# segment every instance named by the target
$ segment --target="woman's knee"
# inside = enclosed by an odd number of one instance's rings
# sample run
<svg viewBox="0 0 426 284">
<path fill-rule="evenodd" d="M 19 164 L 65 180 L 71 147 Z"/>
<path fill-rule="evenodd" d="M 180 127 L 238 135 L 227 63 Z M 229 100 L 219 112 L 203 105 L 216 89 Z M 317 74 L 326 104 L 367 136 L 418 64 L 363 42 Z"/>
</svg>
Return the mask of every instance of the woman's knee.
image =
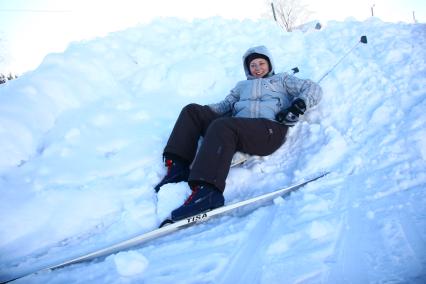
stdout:
<svg viewBox="0 0 426 284">
<path fill-rule="evenodd" d="M 187 112 L 191 113 L 200 111 L 203 107 L 204 106 L 195 103 L 191 103 L 189 104 L 184 107 L 183 106 L 182 112 Z"/>
<path fill-rule="evenodd" d="M 220 133 L 222 133 L 222 132 L 233 128 L 232 118 L 226 117 L 221 117 L 223 118 L 219 118 L 212 122 L 211 126 L 210 124 L 210 129 L 213 131 Z"/>
</svg>

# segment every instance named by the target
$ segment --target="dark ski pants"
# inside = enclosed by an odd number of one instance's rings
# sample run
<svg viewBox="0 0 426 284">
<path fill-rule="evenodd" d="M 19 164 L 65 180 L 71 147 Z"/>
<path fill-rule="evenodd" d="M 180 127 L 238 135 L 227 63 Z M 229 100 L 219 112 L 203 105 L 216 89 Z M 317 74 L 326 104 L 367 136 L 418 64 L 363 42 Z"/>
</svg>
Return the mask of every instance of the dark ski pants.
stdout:
<svg viewBox="0 0 426 284">
<path fill-rule="evenodd" d="M 224 191 L 225 187 L 225 181 L 229 171 L 233 156 L 237 150 L 238 151 L 253 155 L 264 156 L 272 154 L 275 151 L 284 143 L 288 127 L 271 120 L 260 118 L 251 118 L 223 117 L 214 112 L 207 106 L 203 106 L 196 104 L 189 104 L 183 108 L 177 120 L 163 153 L 176 155 L 188 161 L 192 166 L 189 177 L 189 183 L 194 182 L 205 182 L 216 186 L 219 190 Z M 204 138 L 198 148 L 200 137 Z"/>
</svg>

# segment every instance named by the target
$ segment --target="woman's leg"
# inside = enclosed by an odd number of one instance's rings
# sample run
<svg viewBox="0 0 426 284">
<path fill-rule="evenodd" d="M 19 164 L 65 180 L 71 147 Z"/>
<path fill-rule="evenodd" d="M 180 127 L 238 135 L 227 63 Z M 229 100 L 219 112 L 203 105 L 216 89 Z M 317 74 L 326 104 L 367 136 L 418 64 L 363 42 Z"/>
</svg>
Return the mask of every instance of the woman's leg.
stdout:
<svg viewBox="0 0 426 284">
<path fill-rule="evenodd" d="M 189 104 L 183 108 L 177 120 L 164 150 L 164 152 L 167 156 L 167 153 L 180 157 L 190 164 L 193 160 L 197 151 L 198 143 L 200 136 L 204 136 L 211 122 L 219 117 L 218 115 L 207 106 L 203 106 L 196 104 Z"/>
<path fill-rule="evenodd" d="M 232 117 L 230 118 L 221 118 L 214 120 L 208 129 L 198 153 L 193 164 L 189 177 L 189 183 L 205 182 L 213 185 L 223 192 L 225 188 L 225 181 L 230 169 L 232 158 L 236 151 L 239 151 L 254 155 L 265 156 L 271 154 L 279 148 L 284 142 L 288 127 L 273 121 L 265 119 L 237 118 Z"/>
<path fill-rule="evenodd" d="M 154 188 L 158 192 L 164 184 L 175 183 L 183 181 L 188 181 L 188 177 L 190 171 L 189 167 L 193 160 L 197 149 L 200 136 L 204 135 L 211 122 L 219 116 L 208 107 L 195 104 L 190 104 L 183 108 L 176 122 L 163 153 L 165 160 L 164 160 L 167 171 L 166 175 L 163 178 Z"/>
</svg>

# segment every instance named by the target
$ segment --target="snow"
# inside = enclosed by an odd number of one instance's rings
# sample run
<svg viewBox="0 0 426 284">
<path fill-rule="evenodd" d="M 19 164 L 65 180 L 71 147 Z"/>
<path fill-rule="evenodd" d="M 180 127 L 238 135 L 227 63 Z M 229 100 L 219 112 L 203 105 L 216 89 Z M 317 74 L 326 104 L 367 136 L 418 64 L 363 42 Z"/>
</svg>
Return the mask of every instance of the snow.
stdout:
<svg viewBox="0 0 426 284">
<path fill-rule="evenodd" d="M 117 253 L 114 257 L 114 261 L 116 266 L 117 272 L 121 275 L 127 277 L 132 277 L 139 274 L 143 274 L 147 268 L 149 264 L 148 260 L 140 253 L 133 251 L 127 252 L 121 252 Z"/>
<path fill-rule="evenodd" d="M 163 177 L 162 151 L 180 108 L 189 103 L 209 104 L 223 99 L 238 80 L 245 79 L 240 56 L 251 46 L 263 44 L 271 49 L 278 71 L 286 71 L 298 65 L 301 72 L 296 76 L 317 80 L 357 42 L 361 35 L 368 35 L 368 45 L 360 44 L 320 83 L 325 93 L 320 105 L 306 113 L 301 121 L 289 131 L 286 143 L 269 157 L 255 157 L 230 171 L 224 198 L 229 204 L 281 188 L 323 171 L 332 171 L 329 175 L 308 185 L 288 198 L 276 198 L 271 205 L 259 208 L 243 216 L 233 214 L 221 217 L 96 261 L 79 264 L 27 276 L 15 283 L 214 283 L 426 283 L 426 93 L 424 89 L 426 81 L 426 26 L 422 24 L 387 23 L 373 18 L 364 22 L 350 20 L 327 23 L 322 30 L 284 32 L 271 22 L 214 18 L 189 22 L 172 18 L 162 18 L 149 23 L 88 41 L 72 43 L 64 53 L 49 54 L 38 68 L 0 86 L 0 279 L 4 280 L 129 238 L 154 229 L 190 193 L 185 183 L 166 185 L 157 195 L 152 187 Z"/>
</svg>

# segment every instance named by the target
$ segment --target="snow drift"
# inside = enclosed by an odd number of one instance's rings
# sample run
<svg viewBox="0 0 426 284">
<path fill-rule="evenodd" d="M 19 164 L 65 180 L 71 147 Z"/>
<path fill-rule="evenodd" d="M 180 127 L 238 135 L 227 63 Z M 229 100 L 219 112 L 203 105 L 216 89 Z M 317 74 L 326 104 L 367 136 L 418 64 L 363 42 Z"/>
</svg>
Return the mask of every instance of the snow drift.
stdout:
<svg viewBox="0 0 426 284">
<path fill-rule="evenodd" d="M 426 283 L 426 114 L 425 68 L 426 28 L 424 24 L 385 23 L 378 20 L 330 22 L 323 29 L 285 33 L 272 22 L 234 21 L 214 18 L 188 22 L 175 19 L 160 19 L 150 23 L 89 41 L 74 43 L 62 54 L 49 54 L 38 68 L 0 87 L 0 279 L 5 280 L 32 267 L 81 252 L 85 252 L 154 229 L 171 210 L 180 205 L 190 191 L 184 183 L 166 186 L 157 196 L 152 188 L 164 173 L 161 159 L 162 149 L 180 109 L 189 102 L 204 104 L 220 101 L 238 80 L 244 79 L 241 57 L 248 47 L 263 44 L 271 50 L 279 72 L 298 66 L 301 71 L 297 76 L 317 80 L 363 35 L 368 35 L 369 43 L 356 49 L 322 82 L 324 97 L 319 106 L 308 112 L 288 134 L 287 142 L 273 155 L 257 159 L 231 170 L 225 193 L 226 204 L 274 190 L 324 170 L 333 171 L 327 177 L 309 185 L 289 198 L 259 209 L 245 216 L 226 216 L 158 240 L 128 252 L 122 252 L 102 260 L 29 276 L 17 283 L 87 283 L 95 280 L 100 283 L 195 283 Z"/>
</svg>

